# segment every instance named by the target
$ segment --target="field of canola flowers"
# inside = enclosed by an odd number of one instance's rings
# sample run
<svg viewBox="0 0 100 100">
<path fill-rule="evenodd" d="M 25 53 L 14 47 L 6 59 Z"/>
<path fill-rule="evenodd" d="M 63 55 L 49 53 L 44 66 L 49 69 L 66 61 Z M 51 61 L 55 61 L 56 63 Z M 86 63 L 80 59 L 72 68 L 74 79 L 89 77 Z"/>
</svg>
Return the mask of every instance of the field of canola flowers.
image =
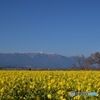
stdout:
<svg viewBox="0 0 100 100">
<path fill-rule="evenodd" d="M 100 93 L 100 72 L 98 71 L 18 71 L 14 70 L 10 71 L 6 70 L 8 71 L 0 71 L 0 100 L 100 100 L 100 96 L 99 95 L 97 96 L 76 96 L 72 97 L 70 96 L 70 92 L 73 91 L 80 92 L 78 91 L 87 92 L 96 92 Z"/>
</svg>

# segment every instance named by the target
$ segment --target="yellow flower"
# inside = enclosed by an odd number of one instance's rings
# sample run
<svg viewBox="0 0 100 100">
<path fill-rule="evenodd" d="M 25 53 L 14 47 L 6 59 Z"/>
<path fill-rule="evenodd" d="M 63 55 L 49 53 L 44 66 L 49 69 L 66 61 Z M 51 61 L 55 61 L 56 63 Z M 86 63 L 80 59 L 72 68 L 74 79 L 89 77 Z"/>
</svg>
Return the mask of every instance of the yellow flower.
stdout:
<svg viewBox="0 0 100 100">
<path fill-rule="evenodd" d="M 46 86 L 43 86 L 44 89 L 46 89 Z"/>
<path fill-rule="evenodd" d="M 57 94 L 60 95 L 61 94 L 61 90 L 57 91 Z"/>
<path fill-rule="evenodd" d="M 62 98 L 64 99 L 60 99 L 62 100 L 66 100 L 66 98 Z"/>
<path fill-rule="evenodd" d="M 1 90 L 0 88 L 0 92 L 3 93 L 5 89 L 3 87 Z"/>
<path fill-rule="evenodd" d="M 50 88 L 52 87 L 48 86 L 48 90 L 52 89 Z"/>
<path fill-rule="evenodd" d="M 30 89 L 34 89 L 34 85 L 30 85 Z"/>
<path fill-rule="evenodd" d="M 63 85 L 63 82 L 59 82 L 59 85 Z"/>
<path fill-rule="evenodd" d="M 48 94 L 47 96 L 50 100 L 52 98 L 51 94 Z"/>
<path fill-rule="evenodd" d="M 62 100 L 63 98 L 63 96 L 60 96 L 60 99 Z"/>
<path fill-rule="evenodd" d="M 100 88 L 99 87 L 97 92 L 100 92 Z"/>
<path fill-rule="evenodd" d="M 78 91 L 80 91 L 81 90 L 81 86 L 78 86 Z"/>
<path fill-rule="evenodd" d="M 67 99 L 62 97 L 64 96 L 60 96 L 60 100 L 65 100 Z"/>
<path fill-rule="evenodd" d="M 48 86 L 51 86 L 51 83 L 48 83 Z"/>
<path fill-rule="evenodd" d="M 80 96 L 76 96 L 75 95 L 74 100 L 80 100 Z"/>
<path fill-rule="evenodd" d="M 86 90 L 86 92 L 90 92 L 91 90 L 91 88 L 89 86 Z"/>
<path fill-rule="evenodd" d="M 56 85 L 53 85 L 53 88 L 56 88 Z"/>
<path fill-rule="evenodd" d="M 9 94 L 7 97 L 7 99 L 11 99 L 12 98 Z"/>
<path fill-rule="evenodd" d="M 4 84 L 4 80 L 1 80 L 1 83 Z"/>
<path fill-rule="evenodd" d="M 56 93 L 59 95 L 64 95 L 65 93 L 65 91 L 64 90 L 60 90 Z"/>
<path fill-rule="evenodd" d="M 51 83 L 54 83 L 56 81 L 53 79 L 52 78 Z"/>
</svg>

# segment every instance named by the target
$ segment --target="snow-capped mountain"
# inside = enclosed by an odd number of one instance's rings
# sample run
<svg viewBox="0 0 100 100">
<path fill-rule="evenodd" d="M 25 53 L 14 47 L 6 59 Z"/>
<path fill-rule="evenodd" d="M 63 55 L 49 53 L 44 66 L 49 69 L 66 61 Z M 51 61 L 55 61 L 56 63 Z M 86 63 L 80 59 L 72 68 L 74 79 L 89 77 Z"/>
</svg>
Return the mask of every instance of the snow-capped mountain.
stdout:
<svg viewBox="0 0 100 100">
<path fill-rule="evenodd" d="M 42 53 L 44 52 L 29 53 L 23 53 L 19 52 L 21 53 L 0 53 L 0 67 L 17 67 L 15 68 L 20 67 L 27 67 L 36 68 L 36 69 L 38 68 L 43 69 L 41 68 L 45 69 L 44 68 L 54 69 L 59 68 L 59 69 L 61 68 L 65 68 L 63 69 L 71 67 L 71 65 L 75 62 L 73 58 L 72 57 L 68 57 L 60 55 L 54 53 L 50 54 Z"/>
</svg>

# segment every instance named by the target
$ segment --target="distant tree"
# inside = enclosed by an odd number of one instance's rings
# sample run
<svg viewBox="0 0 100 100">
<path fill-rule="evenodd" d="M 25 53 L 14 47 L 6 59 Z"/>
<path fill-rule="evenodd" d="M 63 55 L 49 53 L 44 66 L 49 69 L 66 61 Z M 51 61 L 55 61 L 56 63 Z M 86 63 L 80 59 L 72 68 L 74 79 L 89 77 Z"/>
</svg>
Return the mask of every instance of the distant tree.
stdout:
<svg viewBox="0 0 100 100">
<path fill-rule="evenodd" d="M 30 67 L 28 70 L 32 70 Z"/>
<path fill-rule="evenodd" d="M 88 69 L 93 69 L 96 68 L 92 66 L 94 63 L 94 61 L 91 56 L 89 57 L 87 57 L 85 61 L 85 68 Z"/>
<path fill-rule="evenodd" d="M 98 64 L 98 69 L 100 69 L 100 52 L 95 52 L 97 53 L 91 54 L 92 61 L 94 64 Z"/>
<path fill-rule="evenodd" d="M 74 64 L 72 64 L 71 69 L 72 70 L 78 69 L 77 68 L 75 64 Z"/>
<path fill-rule="evenodd" d="M 94 63 L 98 63 L 100 66 L 100 53 L 99 52 L 95 52 L 97 53 L 91 54 L 91 56 L 94 61 Z"/>
<path fill-rule="evenodd" d="M 85 69 L 84 65 L 85 59 L 84 55 L 78 56 L 80 55 L 74 57 L 74 58 L 77 62 L 79 66 L 80 69 Z"/>
<path fill-rule="evenodd" d="M 92 57 L 87 57 L 87 59 L 84 55 L 78 56 L 80 55 L 74 57 L 74 58 L 77 62 L 79 66 L 79 69 L 85 70 L 85 69 L 89 70 L 87 69 L 91 69 L 91 64 L 92 66 L 93 61 Z"/>
</svg>

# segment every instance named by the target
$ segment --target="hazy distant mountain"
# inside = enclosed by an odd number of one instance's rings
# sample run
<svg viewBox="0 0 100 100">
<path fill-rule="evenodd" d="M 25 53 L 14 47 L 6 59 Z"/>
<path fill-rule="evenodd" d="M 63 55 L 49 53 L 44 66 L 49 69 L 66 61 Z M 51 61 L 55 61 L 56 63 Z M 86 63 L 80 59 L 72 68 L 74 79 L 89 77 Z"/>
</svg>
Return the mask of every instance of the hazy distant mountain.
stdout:
<svg viewBox="0 0 100 100">
<path fill-rule="evenodd" d="M 46 68 L 53 69 L 60 68 L 58 69 L 63 68 L 65 69 L 66 67 L 67 69 L 75 62 L 73 58 L 72 57 L 68 57 L 56 54 L 47 54 L 40 52 L 36 53 L 0 53 L 0 67 L 17 67 L 15 68 L 23 67 L 38 68 L 42 69 Z"/>
</svg>

